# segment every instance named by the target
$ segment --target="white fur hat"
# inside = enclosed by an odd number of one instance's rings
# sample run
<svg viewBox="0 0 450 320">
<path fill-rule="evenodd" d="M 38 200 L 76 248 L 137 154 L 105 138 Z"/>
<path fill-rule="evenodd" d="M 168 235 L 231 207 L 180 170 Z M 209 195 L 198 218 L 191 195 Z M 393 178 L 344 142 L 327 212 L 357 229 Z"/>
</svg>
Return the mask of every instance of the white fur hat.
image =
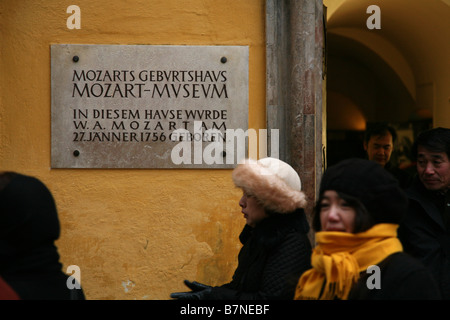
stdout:
<svg viewBox="0 0 450 320">
<path fill-rule="evenodd" d="M 278 213 L 287 213 L 292 212 L 299 208 L 304 208 L 306 205 L 306 196 L 301 190 L 301 181 L 296 171 L 288 164 L 278 159 L 268 157 L 257 161 L 250 159 L 245 160 L 244 163 L 238 165 L 233 171 L 232 176 L 234 183 L 237 187 L 241 188 L 248 194 L 256 197 L 263 206 L 265 208 Z"/>
</svg>

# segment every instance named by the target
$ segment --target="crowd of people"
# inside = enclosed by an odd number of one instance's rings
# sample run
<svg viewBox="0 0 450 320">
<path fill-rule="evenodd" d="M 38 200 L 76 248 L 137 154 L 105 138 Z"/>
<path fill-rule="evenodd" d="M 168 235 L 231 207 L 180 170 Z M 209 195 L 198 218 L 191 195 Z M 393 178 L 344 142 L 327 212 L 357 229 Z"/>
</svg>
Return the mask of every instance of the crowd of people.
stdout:
<svg viewBox="0 0 450 320">
<path fill-rule="evenodd" d="M 389 162 L 396 136 L 395 130 L 384 124 L 367 129 L 364 144 L 368 159 L 353 158 L 344 160 L 326 169 L 323 175 L 311 225 L 314 232 L 314 246 L 311 245 L 306 235 L 309 229 L 304 210 L 307 199 L 301 190 L 301 180 L 295 170 L 286 163 L 278 159 L 266 158 L 241 164 L 232 172 L 235 185 L 243 190 L 243 196 L 239 203 L 247 222 L 240 236 L 243 246 L 238 257 L 238 266 L 230 283 L 213 287 L 196 282 L 184 281 L 190 291 L 171 293 L 173 299 L 238 299 L 357 300 L 450 299 L 450 129 L 438 128 L 427 130 L 418 136 L 413 147 L 413 155 L 417 164 L 417 172 L 413 177 L 392 167 Z"/>
<path fill-rule="evenodd" d="M 364 143 L 368 159 L 350 158 L 331 166 L 324 172 L 310 223 L 305 212 L 307 201 L 299 175 L 289 164 L 277 158 L 247 159 L 232 171 L 233 183 L 244 192 L 239 202 L 246 223 L 239 237 L 242 247 L 238 256 L 238 265 L 230 282 L 219 286 L 212 286 L 194 281 L 185 280 L 188 291 L 171 293 L 170 298 L 184 300 L 281 300 L 319 300 L 326 299 L 351 300 L 450 299 L 450 129 L 436 128 L 422 132 L 414 142 L 413 151 L 417 169 L 414 176 L 408 176 L 388 166 L 396 136 L 391 128 L 381 126 L 367 132 Z M 55 202 L 48 188 L 36 178 L 12 172 L 2 172 L 0 176 L 0 299 L 60 299 L 83 300 L 85 296 L 81 286 L 67 286 L 69 276 L 62 272 L 62 266 L 55 242 L 61 233 Z M 312 244 L 309 235 L 311 231 L 315 236 Z"/>
</svg>

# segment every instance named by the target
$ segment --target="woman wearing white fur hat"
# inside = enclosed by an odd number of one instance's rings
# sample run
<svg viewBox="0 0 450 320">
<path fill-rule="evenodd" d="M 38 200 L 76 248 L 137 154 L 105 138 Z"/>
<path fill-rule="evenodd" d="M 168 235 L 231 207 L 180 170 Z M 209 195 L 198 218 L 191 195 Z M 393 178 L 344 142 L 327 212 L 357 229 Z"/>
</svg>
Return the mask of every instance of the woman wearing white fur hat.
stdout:
<svg viewBox="0 0 450 320">
<path fill-rule="evenodd" d="M 301 190 L 301 181 L 295 170 L 288 164 L 278 159 L 272 158 L 265 158 L 257 161 L 247 160 L 235 168 L 232 175 L 235 185 L 243 190 L 243 195 L 239 202 L 246 222 L 245 226 L 239 237 L 243 246 L 238 257 L 238 265 L 231 282 L 218 287 L 213 287 L 198 283 L 185 280 L 185 284 L 193 291 L 172 293 L 171 297 L 177 299 L 225 299 L 229 300 L 272 299 L 293 299 L 297 282 L 302 273 L 310 268 L 311 247 L 307 234 L 310 229 L 303 209 L 306 204 L 305 194 Z"/>
</svg>

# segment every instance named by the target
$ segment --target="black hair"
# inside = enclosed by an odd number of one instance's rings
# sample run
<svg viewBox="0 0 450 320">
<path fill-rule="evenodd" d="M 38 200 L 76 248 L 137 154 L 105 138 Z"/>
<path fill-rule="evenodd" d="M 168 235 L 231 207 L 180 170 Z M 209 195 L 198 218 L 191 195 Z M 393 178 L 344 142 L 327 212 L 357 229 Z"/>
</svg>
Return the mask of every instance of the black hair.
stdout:
<svg viewBox="0 0 450 320">
<path fill-rule="evenodd" d="M 16 175 L 16 173 L 14 172 L 0 172 L 0 191 L 1 191 L 13 180 Z"/>
<path fill-rule="evenodd" d="M 354 228 L 353 233 L 357 233 L 365 231 L 369 229 L 375 225 L 375 221 L 364 205 L 360 200 L 355 197 L 346 194 L 341 192 L 337 192 L 340 198 L 344 200 L 348 205 L 354 209 L 356 213 L 355 217 Z M 323 193 L 317 201 L 314 210 L 314 215 L 312 223 L 313 229 L 317 232 L 322 230 L 320 219 L 321 203 L 323 199 Z"/>
<path fill-rule="evenodd" d="M 364 143 L 368 143 L 371 137 L 374 136 L 383 136 L 389 133 L 391 134 L 393 143 L 394 145 L 397 138 L 397 134 L 395 129 L 387 124 L 387 123 L 382 122 L 378 122 L 376 123 L 369 123 L 367 124 L 367 128 L 364 135 Z"/>
<path fill-rule="evenodd" d="M 442 152 L 446 153 L 448 158 L 450 159 L 450 129 L 446 128 L 439 127 L 437 128 L 431 129 L 421 132 L 416 139 L 412 147 L 412 154 L 415 160 L 417 159 L 418 146 L 422 146 L 428 150 L 434 152 Z"/>
</svg>

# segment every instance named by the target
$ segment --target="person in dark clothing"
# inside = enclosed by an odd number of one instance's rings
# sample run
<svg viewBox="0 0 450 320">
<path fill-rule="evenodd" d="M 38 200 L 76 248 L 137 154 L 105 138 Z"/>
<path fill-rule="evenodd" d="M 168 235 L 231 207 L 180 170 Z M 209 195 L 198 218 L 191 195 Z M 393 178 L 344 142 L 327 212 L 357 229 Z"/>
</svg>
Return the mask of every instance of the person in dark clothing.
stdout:
<svg viewBox="0 0 450 320">
<path fill-rule="evenodd" d="M 365 159 L 348 159 L 328 168 L 323 176 L 313 219 L 313 227 L 316 231 L 316 240 L 317 244 L 312 253 L 312 269 L 304 272 L 297 285 L 295 299 L 300 300 L 310 299 L 315 300 L 347 299 L 356 300 L 440 299 L 439 290 L 430 272 L 416 259 L 404 252 L 397 236 L 398 225 L 406 212 L 408 201 L 405 194 L 394 177 L 375 162 Z"/>
<path fill-rule="evenodd" d="M 411 185 L 414 174 L 408 171 L 392 165 L 391 158 L 397 138 L 397 134 L 394 128 L 385 123 L 382 122 L 378 123 L 372 123 L 368 125 L 364 135 L 364 139 L 363 146 L 369 160 L 374 161 L 379 164 L 394 176 L 398 180 L 401 187 L 405 189 Z"/>
<path fill-rule="evenodd" d="M 248 160 L 237 166 L 232 175 L 235 185 L 243 190 L 243 195 L 239 202 L 242 209 L 246 223 L 239 237 L 243 245 L 238 256 L 238 265 L 230 282 L 220 286 L 213 287 L 198 283 L 185 280 L 185 284 L 193 291 L 172 293 L 171 297 L 177 299 L 209 299 L 218 300 L 223 299 L 232 300 L 293 299 L 296 286 L 298 279 L 304 271 L 310 268 L 311 245 L 307 235 L 309 227 L 304 210 L 306 203 L 305 195 L 301 190 L 301 181 L 295 170 L 285 162 L 274 158 L 266 158 L 256 161 Z"/>
<path fill-rule="evenodd" d="M 68 279 L 73 285 L 73 280 L 62 272 L 62 265 L 59 261 L 59 255 L 54 242 L 60 237 L 60 227 L 55 202 L 49 190 L 41 181 L 36 178 L 12 172 L 2 172 L 0 176 L 0 275 L 9 286 L 16 292 L 20 299 L 25 300 L 37 299 L 42 300 L 59 299 L 57 300 L 81 299 L 85 298 L 82 288 L 78 289 L 76 285 L 74 289 L 69 289 L 67 285 Z"/>
<path fill-rule="evenodd" d="M 417 161 L 417 170 L 418 174 L 412 186 L 406 190 L 409 200 L 409 208 L 406 217 L 401 224 L 399 230 L 399 237 L 406 252 L 419 259 L 429 268 L 439 285 L 443 299 L 450 299 L 450 177 L 450 129 L 444 128 L 435 128 L 423 132 L 418 136 L 413 146 L 413 151 Z"/>
<path fill-rule="evenodd" d="M 0 300 L 20 300 L 20 299 L 17 293 L 0 277 Z"/>
<path fill-rule="evenodd" d="M 439 292 L 438 285 L 434 280 L 430 272 L 415 258 L 403 252 L 398 252 L 389 256 L 378 264 L 380 274 L 376 274 L 373 270 L 365 271 L 360 274 L 360 278 L 349 294 L 349 300 L 440 300 L 442 297 Z M 379 275 L 380 289 L 376 288 L 373 284 L 373 277 Z"/>
</svg>

